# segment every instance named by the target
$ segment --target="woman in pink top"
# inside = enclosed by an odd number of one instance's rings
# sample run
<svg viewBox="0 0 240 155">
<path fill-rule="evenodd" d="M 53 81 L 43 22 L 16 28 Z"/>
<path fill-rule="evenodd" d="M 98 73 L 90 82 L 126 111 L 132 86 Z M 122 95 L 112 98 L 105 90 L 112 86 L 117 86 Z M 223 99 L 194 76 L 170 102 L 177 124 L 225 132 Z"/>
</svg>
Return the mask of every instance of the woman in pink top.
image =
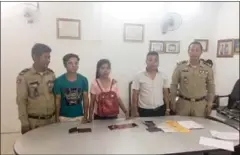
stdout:
<svg viewBox="0 0 240 155">
<path fill-rule="evenodd" d="M 113 91 L 117 94 L 118 100 L 119 105 L 121 109 L 125 114 L 127 118 L 129 117 L 129 113 L 125 106 L 120 98 L 119 93 L 119 87 L 118 89 L 116 80 L 110 78 L 111 64 L 109 60 L 105 59 L 100 59 L 97 64 L 96 79 L 92 82 L 90 90 L 91 96 L 90 102 L 89 121 L 91 122 L 93 118 L 93 112 L 94 114 L 94 119 L 113 119 L 117 118 L 117 116 L 107 117 L 102 117 L 97 114 L 97 110 L 96 110 L 98 105 L 97 104 L 98 95 L 101 93 L 101 90 L 102 89 L 103 92 L 109 92 L 112 84 L 112 91 Z M 99 87 L 100 86 L 102 88 L 100 89 Z M 98 86 L 98 82 L 99 84 L 99 86 Z"/>
</svg>

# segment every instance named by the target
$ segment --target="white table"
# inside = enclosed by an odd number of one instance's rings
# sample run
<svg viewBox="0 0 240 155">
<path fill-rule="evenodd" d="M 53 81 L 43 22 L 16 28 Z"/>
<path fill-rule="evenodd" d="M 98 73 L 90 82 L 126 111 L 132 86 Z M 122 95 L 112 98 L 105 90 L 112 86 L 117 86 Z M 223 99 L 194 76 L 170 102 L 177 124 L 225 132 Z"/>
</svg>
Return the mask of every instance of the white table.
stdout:
<svg viewBox="0 0 240 155">
<path fill-rule="evenodd" d="M 218 122 L 202 118 L 175 116 L 168 116 L 164 117 L 144 118 L 138 118 L 131 120 L 117 119 L 119 120 L 105 120 L 95 121 L 92 123 L 79 125 L 82 127 L 92 127 L 92 133 L 83 133 L 69 134 L 68 131 L 70 128 L 75 127 L 80 124 L 77 122 L 71 122 L 54 124 L 33 130 L 20 137 L 14 144 L 14 150 L 16 154 L 168 154 L 192 152 L 203 152 L 216 150 L 216 148 L 200 145 L 199 140 L 200 136 L 211 137 L 209 130 L 213 130 L 231 132 L 237 132 L 234 128 Z M 157 124 L 167 120 L 193 120 L 203 125 L 206 128 L 198 130 L 194 130 L 190 133 L 169 133 L 157 132 L 151 133 L 146 130 L 146 126 L 141 122 L 144 120 L 148 120 L 153 121 Z M 111 131 L 107 127 L 107 126 L 118 123 L 128 123 L 130 122 L 134 122 L 139 125 L 137 128 L 133 128 Z M 239 144 L 239 141 L 234 141 L 235 146 Z"/>
</svg>

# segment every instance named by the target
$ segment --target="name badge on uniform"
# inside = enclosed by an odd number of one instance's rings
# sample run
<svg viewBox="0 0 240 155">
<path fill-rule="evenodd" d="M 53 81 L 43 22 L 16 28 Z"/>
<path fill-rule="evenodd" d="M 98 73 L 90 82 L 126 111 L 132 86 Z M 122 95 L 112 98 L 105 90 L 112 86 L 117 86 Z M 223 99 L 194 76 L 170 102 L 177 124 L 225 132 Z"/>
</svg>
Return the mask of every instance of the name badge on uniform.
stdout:
<svg viewBox="0 0 240 155">
<path fill-rule="evenodd" d="M 207 75 L 208 73 L 208 71 L 206 70 L 200 70 L 199 73 L 201 75 Z"/>
<path fill-rule="evenodd" d="M 188 72 L 189 71 L 188 68 L 185 68 L 181 71 L 184 72 Z"/>
<path fill-rule="evenodd" d="M 188 79 L 185 75 L 183 78 L 183 82 L 186 84 L 188 84 L 189 80 Z"/>
<path fill-rule="evenodd" d="M 39 96 L 39 93 L 38 88 L 40 84 L 38 81 L 34 81 L 34 82 L 29 83 L 30 90 L 29 95 L 30 97 L 35 98 Z"/>
<path fill-rule="evenodd" d="M 54 82 L 51 80 L 50 79 L 47 83 L 48 88 L 50 93 L 51 93 L 54 85 Z"/>
</svg>

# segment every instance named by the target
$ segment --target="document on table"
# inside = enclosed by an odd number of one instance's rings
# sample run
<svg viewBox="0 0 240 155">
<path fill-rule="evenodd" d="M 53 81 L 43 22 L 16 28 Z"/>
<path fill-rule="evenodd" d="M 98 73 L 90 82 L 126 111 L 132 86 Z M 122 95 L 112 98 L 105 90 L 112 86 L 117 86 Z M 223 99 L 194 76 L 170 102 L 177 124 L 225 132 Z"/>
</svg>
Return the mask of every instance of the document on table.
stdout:
<svg viewBox="0 0 240 155">
<path fill-rule="evenodd" d="M 224 140 L 239 140 L 239 133 L 237 132 L 220 132 L 212 130 L 210 130 L 211 135 L 215 138 L 221 139 Z"/>
<path fill-rule="evenodd" d="M 178 121 L 179 124 L 184 127 L 188 129 L 203 129 L 204 127 L 200 124 L 197 123 L 193 121 Z"/>
<path fill-rule="evenodd" d="M 211 138 L 204 137 L 200 137 L 199 144 L 207 146 L 209 146 L 222 149 L 232 151 L 234 151 L 234 146 L 233 142 L 221 140 L 219 140 Z"/>
<path fill-rule="evenodd" d="M 185 128 L 182 126 L 176 121 L 169 120 L 165 122 L 156 126 L 159 128 L 160 128 L 165 132 L 180 132 L 189 133 L 190 131 L 189 129 Z"/>
<path fill-rule="evenodd" d="M 175 129 L 168 125 L 164 123 L 161 124 L 156 127 L 162 129 L 162 131 L 167 132 L 177 132 Z"/>
</svg>

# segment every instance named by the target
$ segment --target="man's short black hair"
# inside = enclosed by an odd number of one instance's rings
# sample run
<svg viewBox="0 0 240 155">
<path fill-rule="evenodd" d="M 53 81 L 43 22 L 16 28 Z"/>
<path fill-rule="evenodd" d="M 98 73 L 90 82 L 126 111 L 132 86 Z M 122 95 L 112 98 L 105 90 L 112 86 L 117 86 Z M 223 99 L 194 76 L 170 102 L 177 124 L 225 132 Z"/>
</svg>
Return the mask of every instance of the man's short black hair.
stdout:
<svg viewBox="0 0 240 155">
<path fill-rule="evenodd" d="M 38 57 L 42 55 L 42 54 L 46 52 L 50 53 L 52 51 L 50 47 L 44 44 L 38 43 L 36 43 L 32 48 L 32 58 L 34 54 L 36 56 Z"/>
<path fill-rule="evenodd" d="M 159 54 L 158 53 L 154 51 L 150 51 L 149 53 L 148 51 L 147 57 L 150 56 L 155 56 L 159 57 Z"/>
<path fill-rule="evenodd" d="M 67 61 L 71 58 L 77 58 L 78 62 L 80 60 L 79 56 L 75 54 L 71 53 L 67 54 L 63 57 L 63 63 L 65 67 L 67 63 Z"/>
<path fill-rule="evenodd" d="M 191 42 L 188 47 L 188 52 L 190 49 L 191 45 L 195 44 L 196 45 L 200 45 L 201 50 L 202 52 L 203 48 L 200 42 L 194 41 L 195 42 Z"/>
</svg>

